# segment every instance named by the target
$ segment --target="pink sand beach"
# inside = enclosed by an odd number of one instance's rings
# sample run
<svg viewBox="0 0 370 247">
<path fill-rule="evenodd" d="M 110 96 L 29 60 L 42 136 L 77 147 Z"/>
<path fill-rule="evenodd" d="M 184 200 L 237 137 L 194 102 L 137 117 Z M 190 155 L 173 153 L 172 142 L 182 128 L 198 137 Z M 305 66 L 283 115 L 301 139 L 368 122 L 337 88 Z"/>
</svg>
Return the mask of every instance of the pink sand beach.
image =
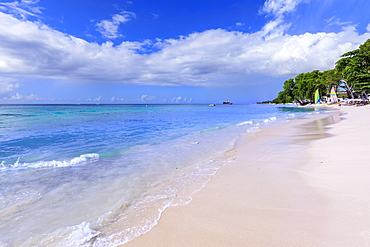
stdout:
<svg viewBox="0 0 370 247">
<path fill-rule="evenodd" d="M 233 246 L 262 247 L 267 246 L 280 247 L 327 247 L 370 246 L 370 126 L 370 106 L 354 107 L 343 107 L 332 113 L 324 115 L 314 115 L 304 119 L 295 120 L 261 129 L 260 131 L 248 134 L 242 142 L 233 151 L 234 161 L 222 167 L 204 188 L 193 195 L 193 199 L 189 204 L 170 208 L 165 211 L 158 223 L 152 230 L 128 243 L 123 246 L 147 247 L 152 246 L 181 246 L 202 247 Z"/>
</svg>

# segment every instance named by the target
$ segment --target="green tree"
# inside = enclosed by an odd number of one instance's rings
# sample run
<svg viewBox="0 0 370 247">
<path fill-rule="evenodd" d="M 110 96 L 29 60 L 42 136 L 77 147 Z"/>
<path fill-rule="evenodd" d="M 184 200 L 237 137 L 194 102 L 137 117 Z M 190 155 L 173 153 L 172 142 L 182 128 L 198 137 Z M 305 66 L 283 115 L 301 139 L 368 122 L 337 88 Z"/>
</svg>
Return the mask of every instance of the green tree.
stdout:
<svg viewBox="0 0 370 247">
<path fill-rule="evenodd" d="M 315 92 L 318 88 L 321 92 L 323 83 L 321 79 L 322 72 L 315 70 L 314 71 L 306 73 L 302 73 L 295 77 L 295 81 L 297 85 L 294 92 L 295 98 L 299 103 L 306 101 L 313 101 Z"/>
<path fill-rule="evenodd" d="M 332 86 L 334 86 L 336 90 L 338 86 L 338 82 L 342 79 L 342 75 L 335 69 L 331 69 L 333 70 L 328 70 L 323 72 L 322 74 L 323 84 L 325 84 L 329 90 Z"/>
<path fill-rule="evenodd" d="M 293 79 L 289 79 L 284 82 L 283 90 L 279 92 L 277 98 L 273 100 L 273 103 L 289 103 L 293 102 L 294 97 L 293 93 L 293 89 L 295 86 L 294 80 Z"/>
<path fill-rule="evenodd" d="M 357 49 L 343 54 L 341 59 L 337 61 L 336 65 L 336 69 L 341 75 L 343 79 L 347 81 L 350 86 L 354 88 L 354 90 L 359 91 L 364 91 L 368 93 L 370 92 L 370 39 L 369 39 Z"/>
<path fill-rule="evenodd" d="M 335 69 L 329 70 L 322 72 L 315 70 L 311 72 L 298 74 L 294 79 L 290 79 L 284 82 L 284 86 L 282 91 L 278 93 L 278 97 L 272 101 L 275 103 L 287 103 L 295 101 L 303 104 L 310 101 L 312 102 L 314 98 L 314 93 L 318 88 L 321 94 L 322 95 L 328 93 L 333 85 L 338 90 L 339 82 L 342 78 L 347 81 L 349 88 L 359 92 L 365 91 L 366 93 L 370 93 L 370 39 L 369 39 L 357 49 L 343 54 L 341 59 L 337 61 Z"/>
<path fill-rule="evenodd" d="M 324 81 L 323 73 L 318 70 L 314 70 L 314 71 L 306 73 L 302 73 L 298 75 L 293 79 L 290 79 L 284 82 L 283 90 L 279 93 L 277 98 L 272 102 L 277 103 L 289 103 L 295 101 L 302 105 L 306 103 L 313 102 L 315 92 L 318 88 L 320 92 L 326 92 L 328 87 L 326 81 Z"/>
</svg>

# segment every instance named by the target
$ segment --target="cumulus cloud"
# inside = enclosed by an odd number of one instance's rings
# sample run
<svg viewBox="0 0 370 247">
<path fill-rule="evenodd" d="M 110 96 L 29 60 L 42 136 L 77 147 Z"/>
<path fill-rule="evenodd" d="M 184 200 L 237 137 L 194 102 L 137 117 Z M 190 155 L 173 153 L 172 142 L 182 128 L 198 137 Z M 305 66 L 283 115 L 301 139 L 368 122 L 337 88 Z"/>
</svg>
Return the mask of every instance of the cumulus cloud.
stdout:
<svg viewBox="0 0 370 247">
<path fill-rule="evenodd" d="M 1 77 L 0 78 L 0 97 L 3 97 L 8 95 L 14 91 L 16 89 L 20 87 L 20 84 L 15 82 L 16 80 L 11 78 Z"/>
<path fill-rule="evenodd" d="M 103 20 L 96 24 L 97 28 L 97 32 L 98 30 L 103 36 L 104 37 L 110 39 L 114 39 L 122 36 L 119 32 L 119 26 L 123 23 L 125 23 L 129 21 L 133 18 L 135 17 L 135 13 L 126 11 L 123 11 L 119 14 L 117 14 L 113 15 L 112 19 L 108 20 Z"/>
<path fill-rule="evenodd" d="M 6 75 L 69 79 L 69 80 L 107 82 L 142 85 L 179 86 L 211 86 L 244 85 L 255 82 L 257 77 L 283 77 L 290 76 L 316 69 L 325 70 L 333 68 L 340 55 L 350 50 L 356 49 L 361 43 L 370 38 L 370 32 L 360 35 L 353 26 L 348 26 L 338 33 L 308 33 L 300 35 L 291 35 L 285 34 L 285 30 L 289 27 L 289 23 L 284 22 L 284 14 L 294 10 L 301 1 L 285 0 L 268 0 L 264 6 L 263 11 L 274 16 L 273 20 L 269 22 L 259 31 L 254 33 L 232 32 L 221 29 L 214 29 L 182 36 L 177 39 L 157 40 L 153 45 L 150 41 L 138 42 L 123 42 L 118 45 L 108 42 L 102 44 L 92 43 L 55 30 L 39 22 L 33 22 L 15 18 L 8 14 L 0 13 L 0 73 Z M 133 16 L 125 12 L 115 16 L 109 21 L 114 27 L 109 24 L 102 24 L 102 28 L 112 37 L 118 35 L 116 27 Z M 150 54 L 139 52 L 149 46 L 155 47 L 158 51 Z M 145 103 L 151 95 L 138 99 Z"/>
<path fill-rule="evenodd" d="M 170 102 L 173 103 L 188 103 L 192 102 L 192 98 L 186 99 L 188 98 L 184 98 L 180 96 L 172 98 Z"/>
<path fill-rule="evenodd" d="M 137 99 L 138 102 L 146 103 L 153 102 L 155 101 L 156 97 L 157 96 L 142 95 L 141 98 Z"/>
<path fill-rule="evenodd" d="M 110 102 L 123 102 L 125 99 L 124 98 L 116 97 L 111 97 L 110 100 Z"/>
<path fill-rule="evenodd" d="M 136 54 L 135 50 L 139 48 L 142 44 L 133 42 L 124 42 L 117 46 L 113 46 L 113 43 L 109 42 L 99 45 L 95 43 L 89 43 L 84 40 L 68 35 L 52 29 L 38 22 L 22 21 L 4 13 L 0 13 L 0 58 L 0 73 L 7 74 L 15 74 L 29 76 L 37 76 L 53 78 L 68 78 L 103 81 L 108 74 L 109 80 L 122 81 L 131 79 L 137 76 L 137 72 L 136 65 L 141 63 L 142 57 Z"/>
<path fill-rule="evenodd" d="M 5 100 L 24 101 L 35 101 L 42 100 L 35 94 L 24 95 L 17 93 L 13 95 L 12 95 L 9 97 L 4 97 Z"/>
<path fill-rule="evenodd" d="M 250 34 L 238 32 L 230 32 L 220 29 L 207 31 L 200 33 L 195 33 L 177 40 L 166 40 L 162 50 L 148 57 L 146 64 L 151 69 L 144 75 L 147 79 L 163 81 L 166 77 L 176 84 L 198 85 L 203 86 L 246 83 L 248 77 L 259 75 L 270 76 L 286 76 L 316 69 L 331 69 L 341 54 L 349 50 L 354 49 L 367 38 L 370 38 L 370 34 L 358 35 L 354 29 L 348 28 L 339 33 L 323 33 L 296 35 L 297 36 L 284 35 L 271 39 L 266 40 L 262 32 Z"/>
</svg>

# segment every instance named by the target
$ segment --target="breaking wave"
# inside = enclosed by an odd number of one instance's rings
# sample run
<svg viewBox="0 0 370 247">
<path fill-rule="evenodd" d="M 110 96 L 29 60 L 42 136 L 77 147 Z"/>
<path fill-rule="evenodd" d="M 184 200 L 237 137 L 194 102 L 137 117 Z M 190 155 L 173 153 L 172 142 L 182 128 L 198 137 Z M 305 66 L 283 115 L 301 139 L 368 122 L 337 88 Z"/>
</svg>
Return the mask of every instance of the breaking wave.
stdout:
<svg viewBox="0 0 370 247">
<path fill-rule="evenodd" d="M 0 165 L 0 169 L 17 169 L 32 168 L 36 169 L 45 168 L 51 168 L 68 167 L 75 166 L 92 162 L 98 161 L 99 159 L 99 154 L 95 153 L 91 153 L 87 154 L 84 154 L 69 160 L 59 161 L 55 160 L 47 161 L 40 161 L 28 163 L 24 163 L 20 162 L 20 158 L 13 164 L 8 165 L 3 161 Z"/>
</svg>

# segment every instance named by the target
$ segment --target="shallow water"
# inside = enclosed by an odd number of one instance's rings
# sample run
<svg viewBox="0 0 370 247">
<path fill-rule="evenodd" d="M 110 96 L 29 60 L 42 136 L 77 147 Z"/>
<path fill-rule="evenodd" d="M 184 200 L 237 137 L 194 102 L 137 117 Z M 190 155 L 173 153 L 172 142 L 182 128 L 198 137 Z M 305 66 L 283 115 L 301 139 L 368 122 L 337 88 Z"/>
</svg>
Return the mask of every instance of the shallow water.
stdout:
<svg viewBox="0 0 370 247">
<path fill-rule="evenodd" d="M 226 154 L 243 134 L 253 131 L 262 126 L 314 113 L 316 109 L 304 108 L 281 107 L 269 105 L 238 105 L 209 107 L 205 105 L 1 105 L 0 113 L 0 246 L 115 246 L 122 244 L 151 229 L 156 223 L 162 211 L 167 207 L 189 202 L 194 191 L 201 189 L 208 180 L 227 160 Z"/>
</svg>

